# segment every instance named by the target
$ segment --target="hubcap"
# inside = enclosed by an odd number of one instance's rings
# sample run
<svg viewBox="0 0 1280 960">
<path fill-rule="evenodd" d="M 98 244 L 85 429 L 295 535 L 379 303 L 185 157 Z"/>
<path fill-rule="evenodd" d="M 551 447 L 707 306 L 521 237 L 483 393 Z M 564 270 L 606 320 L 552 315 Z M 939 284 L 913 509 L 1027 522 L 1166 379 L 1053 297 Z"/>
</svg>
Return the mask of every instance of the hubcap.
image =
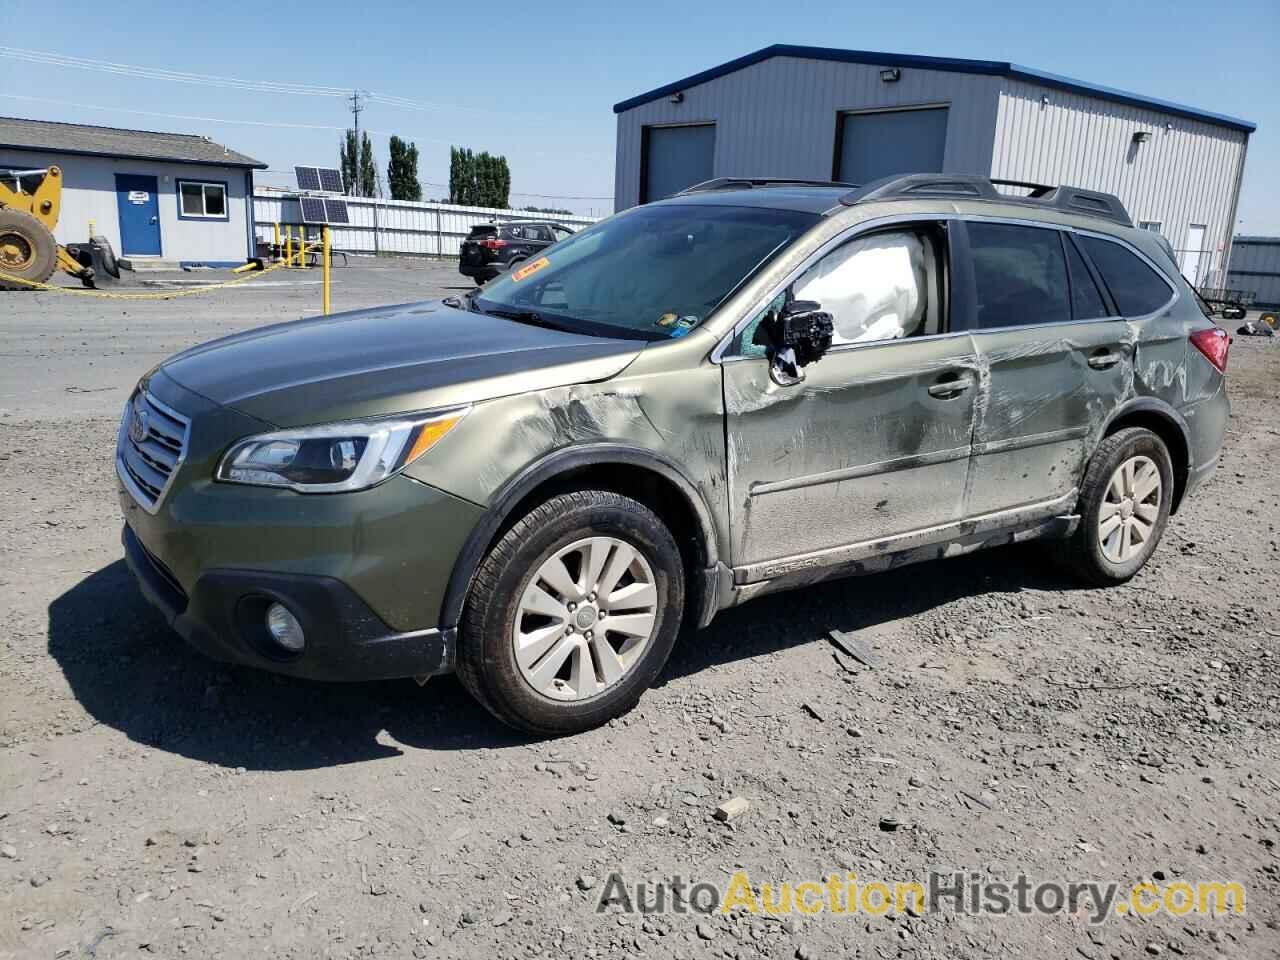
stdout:
<svg viewBox="0 0 1280 960">
<path fill-rule="evenodd" d="M 657 617 L 657 590 L 652 568 L 643 555 L 630 544 L 612 537 L 592 537 L 567 545 L 546 560 L 528 580 L 517 610 L 512 638 L 516 662 L 525 681 L 538 693 L 559 701 L 573 701 L 595 696 L 619 682 L 637 663 L 651 641 Z"/>
<path fill-rule="evenodd" d="M 1099 514 L 1098 535 L 1104 556 L 1113 563 L 1126 563 L 1148 546 L 1154 533 L 1162 499 L 1162 484 L 1160 472 L 1154 461 L 1145 456 L 1137 456 L 1123 462 L 1112 475 Z"/>
<path fill-rule="evenodd" d="M 9 270 L 21 269 L 29 264 L 33 258 L 34 251 L 29 241 L 19 233 L 2 233 L 0 237 L 0 265 Z"/>
</svg>

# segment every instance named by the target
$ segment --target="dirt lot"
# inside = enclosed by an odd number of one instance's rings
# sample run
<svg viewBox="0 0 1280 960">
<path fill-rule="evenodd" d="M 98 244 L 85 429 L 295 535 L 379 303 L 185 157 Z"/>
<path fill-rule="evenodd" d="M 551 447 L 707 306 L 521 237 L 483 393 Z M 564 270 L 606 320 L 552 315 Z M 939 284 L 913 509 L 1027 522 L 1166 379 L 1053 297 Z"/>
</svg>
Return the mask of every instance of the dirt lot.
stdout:
<svg viewBox="0 0 1280 960">
<path fill-rule="evenodd" d="M 1152 563 L 1126 587 L 1082 590 L 1050 571 L 1032 548 L 1009 549 L 763 599 L 720 616 L 710 630 L 684 638 L 661 682 L 627 719 L 589 734 L 553 742 L 526 742 L 495 723 L 451 679 L 323 686 L 211 663 L 185 648 L 140 599 L 122 562 L 110 456 L 119 410 L 136 377 L 172 351 L 234 329 L 317 312 L 319 287 L 291 272 L 269 286 L 159 303 L 81 300 L 55 294 L 0 296 L 0 594 L 7 612 L 0 655 L 0 957 L 270 956 L 275 957 L 941 957 L 1277 956 L 1280 952 L 1280 722 L 1280 510 L 1275 491 L 1280 449 L 1280 342 L 1237 339 L 1230 364 L 1234 419 L 1219 474 L 1174 520 Z M 1237 880 L 1248 889 L 1245 916 L 1114 916 L 1092 927 L 1083 915 L 969 916 L 955 912 L 810 917 L 596 914 L 594 907 L 612 872 L 634 881 L 712 881 L 723 891 L 737 869 L 759 884 L 857 874 L 860 881 L 926 881 L 929 869 L 1044 881 Z M 336 309 L 439 295 L 459 281 L 449 265 L 386 263 L 338 272 Z M 856 631 L 875 667 L 832 654 L 830 629 Z M 712 817 L 717 803 L 740 795 L 751 809 L 726 824 Z"/>
</svg>

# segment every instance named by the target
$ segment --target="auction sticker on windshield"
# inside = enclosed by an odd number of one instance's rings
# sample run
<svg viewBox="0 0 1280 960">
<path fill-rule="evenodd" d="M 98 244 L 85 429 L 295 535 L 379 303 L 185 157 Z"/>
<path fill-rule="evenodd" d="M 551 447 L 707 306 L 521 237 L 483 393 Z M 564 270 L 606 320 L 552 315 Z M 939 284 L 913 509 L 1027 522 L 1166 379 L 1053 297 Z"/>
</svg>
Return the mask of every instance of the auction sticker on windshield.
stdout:
<svg viewBox="0 0 1280 960">
<path fill-rule="evenodd" d="M 516 282 L 520 281 L 532 274 L 544 268 L 549 265 L 549 259 L 546 257 L 542 257 L 537 260 L 530 263 L 511 273 L 511 279 Z"/>
</svg>

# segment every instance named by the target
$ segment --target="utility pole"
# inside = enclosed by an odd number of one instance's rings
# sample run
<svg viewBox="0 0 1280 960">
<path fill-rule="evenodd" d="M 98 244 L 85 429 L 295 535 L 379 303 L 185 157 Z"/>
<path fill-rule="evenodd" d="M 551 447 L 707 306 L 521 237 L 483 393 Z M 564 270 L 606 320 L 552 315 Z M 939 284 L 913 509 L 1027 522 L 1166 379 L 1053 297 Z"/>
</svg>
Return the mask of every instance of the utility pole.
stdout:
<svg viewBox="0 0 1280 960">
<path fill-rule="evenodd" d="M 362 91 L 356 88 L 348 99 L 353 117 L 353 123 L 355 144 L 354 149 L 354 167 L 351 188 L 353 193 L 357 190 L 359 181 L 360 160 L 360 149 L 361 145 L 359 131 L 359 116 L 365 106 L 362 100 Z"/>
</svg>

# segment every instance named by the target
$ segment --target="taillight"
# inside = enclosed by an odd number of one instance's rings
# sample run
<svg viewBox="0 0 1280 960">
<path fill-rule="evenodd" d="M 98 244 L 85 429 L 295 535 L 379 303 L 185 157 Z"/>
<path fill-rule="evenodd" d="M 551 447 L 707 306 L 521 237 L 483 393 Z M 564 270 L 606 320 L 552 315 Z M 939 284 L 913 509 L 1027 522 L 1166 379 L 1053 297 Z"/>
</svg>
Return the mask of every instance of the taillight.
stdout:
<svg viewBox="0 0 1280 960">
<path fill-rule="evenodd" d="M 505 247 L 508 243 L 504 240 L 499 238 L 487 238 L 482 241 L 480 245 L 489 250 L 497 250 Z"/>
<path fill-rule="evenodd" d="M 1225 373 L 1227 365 L 1230 338 L 1226 331 L 1216 326 L 1209 328 L 1198 330 L 1190 334 L 1190 341 L 1209 361 L 1220 372 Z"/>
</svg>

